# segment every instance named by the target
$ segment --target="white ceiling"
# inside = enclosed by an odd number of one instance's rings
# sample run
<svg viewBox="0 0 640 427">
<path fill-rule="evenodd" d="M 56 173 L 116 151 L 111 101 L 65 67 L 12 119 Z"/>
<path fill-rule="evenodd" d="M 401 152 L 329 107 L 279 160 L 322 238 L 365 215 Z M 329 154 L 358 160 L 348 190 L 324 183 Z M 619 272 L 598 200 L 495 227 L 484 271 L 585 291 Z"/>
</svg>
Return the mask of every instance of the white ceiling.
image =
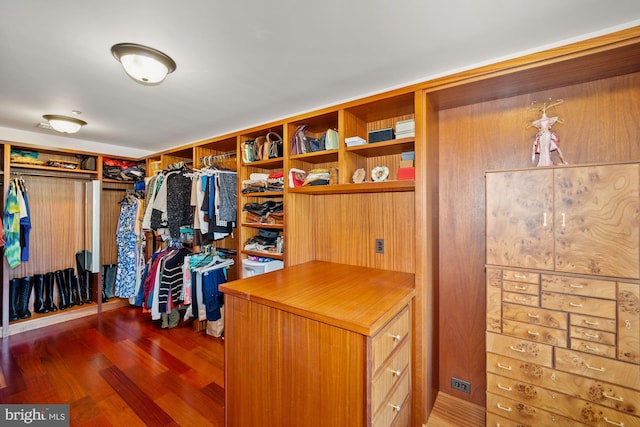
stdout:
<svg viewBox="0 0 640 427">
<path fill-rule="evenodd" d="M 268 0 L 102 0 L 0 0 L 0 140 L 12 141 L 138 157 L 322 107 L 456 71 L 633 26 L 640 25 L 640 0 L 561 0 Z M 142 86 L 128 78 L 110 52 L 112 44 L 130 42 L 151 46 L 172 56 L 178 68 L 159 86 Z M 80 117 L 89 123 L 77 135 L 67 137 L 36 127 L 44 114 L 71 115 L 72 109 L 84 112 Z"/>
</svg>

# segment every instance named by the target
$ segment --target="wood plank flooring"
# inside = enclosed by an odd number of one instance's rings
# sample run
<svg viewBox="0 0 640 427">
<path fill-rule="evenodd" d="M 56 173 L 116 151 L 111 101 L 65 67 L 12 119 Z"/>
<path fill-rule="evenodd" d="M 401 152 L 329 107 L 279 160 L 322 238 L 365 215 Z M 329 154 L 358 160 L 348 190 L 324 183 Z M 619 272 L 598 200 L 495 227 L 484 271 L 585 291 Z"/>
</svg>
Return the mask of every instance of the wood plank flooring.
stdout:
<svg viewBox="0 0 640 427">
<path fill-rule="evenodd" d="M 195 331 L 188 322 L 171 329 L 163 329 L 139 308 L 122 307 L 104 313 L 10 336 L 1 342 L 0 371 L 0 403 L 70 404 L 70 426 L 211 426 L 224 426 L 224 341 Z"/>
</svg>

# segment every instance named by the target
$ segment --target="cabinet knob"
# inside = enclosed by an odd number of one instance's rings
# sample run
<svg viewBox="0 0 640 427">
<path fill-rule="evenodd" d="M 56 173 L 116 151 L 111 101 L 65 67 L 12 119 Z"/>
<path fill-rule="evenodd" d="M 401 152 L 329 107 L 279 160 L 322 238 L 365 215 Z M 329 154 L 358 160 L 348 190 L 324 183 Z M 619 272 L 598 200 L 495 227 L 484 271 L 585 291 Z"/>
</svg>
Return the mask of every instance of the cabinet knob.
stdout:
<svg viewBox="0 0 640 427">
<path fill-rule="evenodd" d="M 389 370 L 392 374 L 394 376 L 399 377 L 401 375 L 401 371 L 400 370 L 396 370 L 390 369 Z"/>
<path fill-rule="evenodd" d="M 395 412 L 399 412 L 401 409 L 401 405 L 397 405 L 390 403 L 389 402 L 389 407 L 390 405 Z"/>
<path fill-rule="evenodd" d="M 401 336 L 400 334 L 389 334 L 390 337 L 395 341 L 400 341 L 402 337 Z"/>
</svg>

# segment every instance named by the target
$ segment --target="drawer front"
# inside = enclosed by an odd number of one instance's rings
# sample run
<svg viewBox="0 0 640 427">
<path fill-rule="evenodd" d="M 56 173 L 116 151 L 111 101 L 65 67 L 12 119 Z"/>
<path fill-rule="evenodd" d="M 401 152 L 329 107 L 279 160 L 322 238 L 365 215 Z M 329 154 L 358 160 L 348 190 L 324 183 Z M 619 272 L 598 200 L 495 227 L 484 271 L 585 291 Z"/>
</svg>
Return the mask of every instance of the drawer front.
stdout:
<svg viewBox="0 0 640 427">
<path fill-rule="evenodd" d="M 504 319 L 503 322 L 503 334 L 511 336 L 521 338 L 533 341 L 556 346 L 567 347 L 567 331 L 535 325 L 508 320 Z"/>
<path fill-rule="evenodd" d="M 507 355 L 514 358 L 531 362 L 540 365 L 550 367 L 552 366 L 552 346 L 521 339 L 496 334 L 488 332 L 486 337 L 487 345 L 487 351 L 489 352 Z"/>
<path fill-rule="evenodd" d="M 539 306 L 539 298 L 537 295 L 533 295 L 517 293 L 507 292 L 503 292 L 503 301 L 531 306 Z"/>
<path fill-rule="evenodd" d="M 486 311 L 486 326 L 487 330 L 495 332 L 501 332 L 502 304 L 502 290 L 501 271 L 496 269 L 487 269 L 487 288 Z"/>
<path fill-rule="evenodd" d="M 614 301 L 563 294 L 545 292 L 541 292 L 541 306 L 545 308 L 583 314 L 589 314 L 594 316 L 615 319 L 616 315 L 616 302 Z"/>
<path fill-rule="evenodd" d="M 616 283 L 611 281 L 592 279 L 576 278 L 572 277 L 549 275 L 542 275 L 541 282 L 542 291 L 554 292 L 577 295 L 602 298 L 614 300 L 616 297 Z"/>
<path fill-rule="evenodd" d="M 555 426 L 562 427 L 569 427 L 584 426 L 584 424 L 577 423 L 575 420 L 567 418 L 503 396 L 496 395 L 492 393 L 487 393 L 487 411 L 517 422 L 526 425 L 538 427 L 544 426 L 547 427 Z"/>
<path fill-rule="evenodd" d="M 372 339 L 372 371 L 375 375 L 377 371 L 396 348 L 408 337 L 410 329 L 410 313 L 408 307 L 402 311 L 384 327 Z"/>
<path fill-rule="evenodd" d="M 615 333 L 616 331 L 616 321 L 612 319 L 601 318 L 588 315 L 580 315 L 582 314 L 570 313 L 570 323 L 571 325 L 595 329 Z"/>
<path fill-rule="evenodd" d="M 625 283 L 618 283 L 618 358 L 625 361 L 640 364 L 640 285 Z"/>
<path fill-rule="evenodd" d="M 638 365 L 574 351 L 560 348 L 555 348 L 555 365 L 556 369 L 604 381 L 615 379 L 616 384 L 636 390 L 640 390 L 640 370 Z"/>
<path fill-rule="evenodd" d="M 487 372 L 510 378 L 586 400 L 629 414 L 640 414 L 640 391 L 634 390 L 617 385 L 578 375 L 532 364 L 514 359 L 487 353 Z"/>
<path fill-rule="evenodd" d="M 371 387 L 371 397 L 373 413 L 377 411 L 391 390 L 404 374 L 408 372 L 410 359 L 410 343 L 407 339 L 401 346 L 381 369 L 377 373 L 372 382 Z"/>
<path fill-rule="evenodd" d="M 507 281 L 503 281 L 503 290 L 509 292 L 523 293 L 527 294 L 536 295 L 539 293 L 539 288 L 538 284 L 534 284 L 518 282 Z"/>
<path fill-rule="evenodd" d="M 401 379 L 394 391 L 390 395 L 388 400 L 385 402 L 374 416 L 372 426 L 375 427 L 390 427 L 398 415 L 404 410 L 408 410 L 409 402 L 408 398 L 409 394 L 410 382 L 408 372 Z"/>
<path fill-rule="evenodd" d="M 576 350 L 591 354 L 612 358 L 616 358 L 616 350 L 615 346 L 610 346 L 598 343 L 595 343 L 578 339 L 573 339 L 572 337 L 570 349 Z"/>
<path fill-rule="evenodd" d="M 545 326 L 553 328 L 566 330 L 568 321 L 567 318 L 567 313 L 513 304 L 504 302 L 502 308 L 503 318 L 538 325 Z"/>
<path fill-rule="evenodd" d="M 503 270 L 502 275 L 502 279 L 505 281 L 511 281 L 527 283 L 538 284 L 541 276 L 537 273 L 519 271 L 507 270 Z"/>
<path fill-rule="evenodd" d="M 579 340 L 588 341 L 595 343 L 599 343 L 611 346 L 615 346 L 616 342 L 616 335 L 612 333 L 586 328 L 574 326 L 570 327 L 570 334 L 571 338 Z"/>
</svg>

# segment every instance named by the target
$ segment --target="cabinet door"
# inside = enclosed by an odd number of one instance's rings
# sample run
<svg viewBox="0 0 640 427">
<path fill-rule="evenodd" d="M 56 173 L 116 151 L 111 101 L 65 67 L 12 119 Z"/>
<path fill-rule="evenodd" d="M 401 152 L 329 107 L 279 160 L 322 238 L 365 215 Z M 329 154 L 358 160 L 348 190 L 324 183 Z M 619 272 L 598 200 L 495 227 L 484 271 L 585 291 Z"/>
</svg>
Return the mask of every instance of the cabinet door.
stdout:
<svg viewBox="0 0 640 427">
<path fill-rule="evenodd" d="M 553 270 L 553 231 L 552 227 L 553 199 L 552 187 L 553 181 L 553 174 L 551 169 L 536 169 L 532 170 L 487 173 L 486 178 L 486 250 L 487 264 Z"/>
<path fill-rule="evenodd" d="M 555 261 L 556 271 L 634 278 L 639 278 L 639 230 L 640 226 L 639 201 L 639 164 L 620 164 L 569 168 L 559 168 L 555 170 L 555 225 Z"/>
</svg>

